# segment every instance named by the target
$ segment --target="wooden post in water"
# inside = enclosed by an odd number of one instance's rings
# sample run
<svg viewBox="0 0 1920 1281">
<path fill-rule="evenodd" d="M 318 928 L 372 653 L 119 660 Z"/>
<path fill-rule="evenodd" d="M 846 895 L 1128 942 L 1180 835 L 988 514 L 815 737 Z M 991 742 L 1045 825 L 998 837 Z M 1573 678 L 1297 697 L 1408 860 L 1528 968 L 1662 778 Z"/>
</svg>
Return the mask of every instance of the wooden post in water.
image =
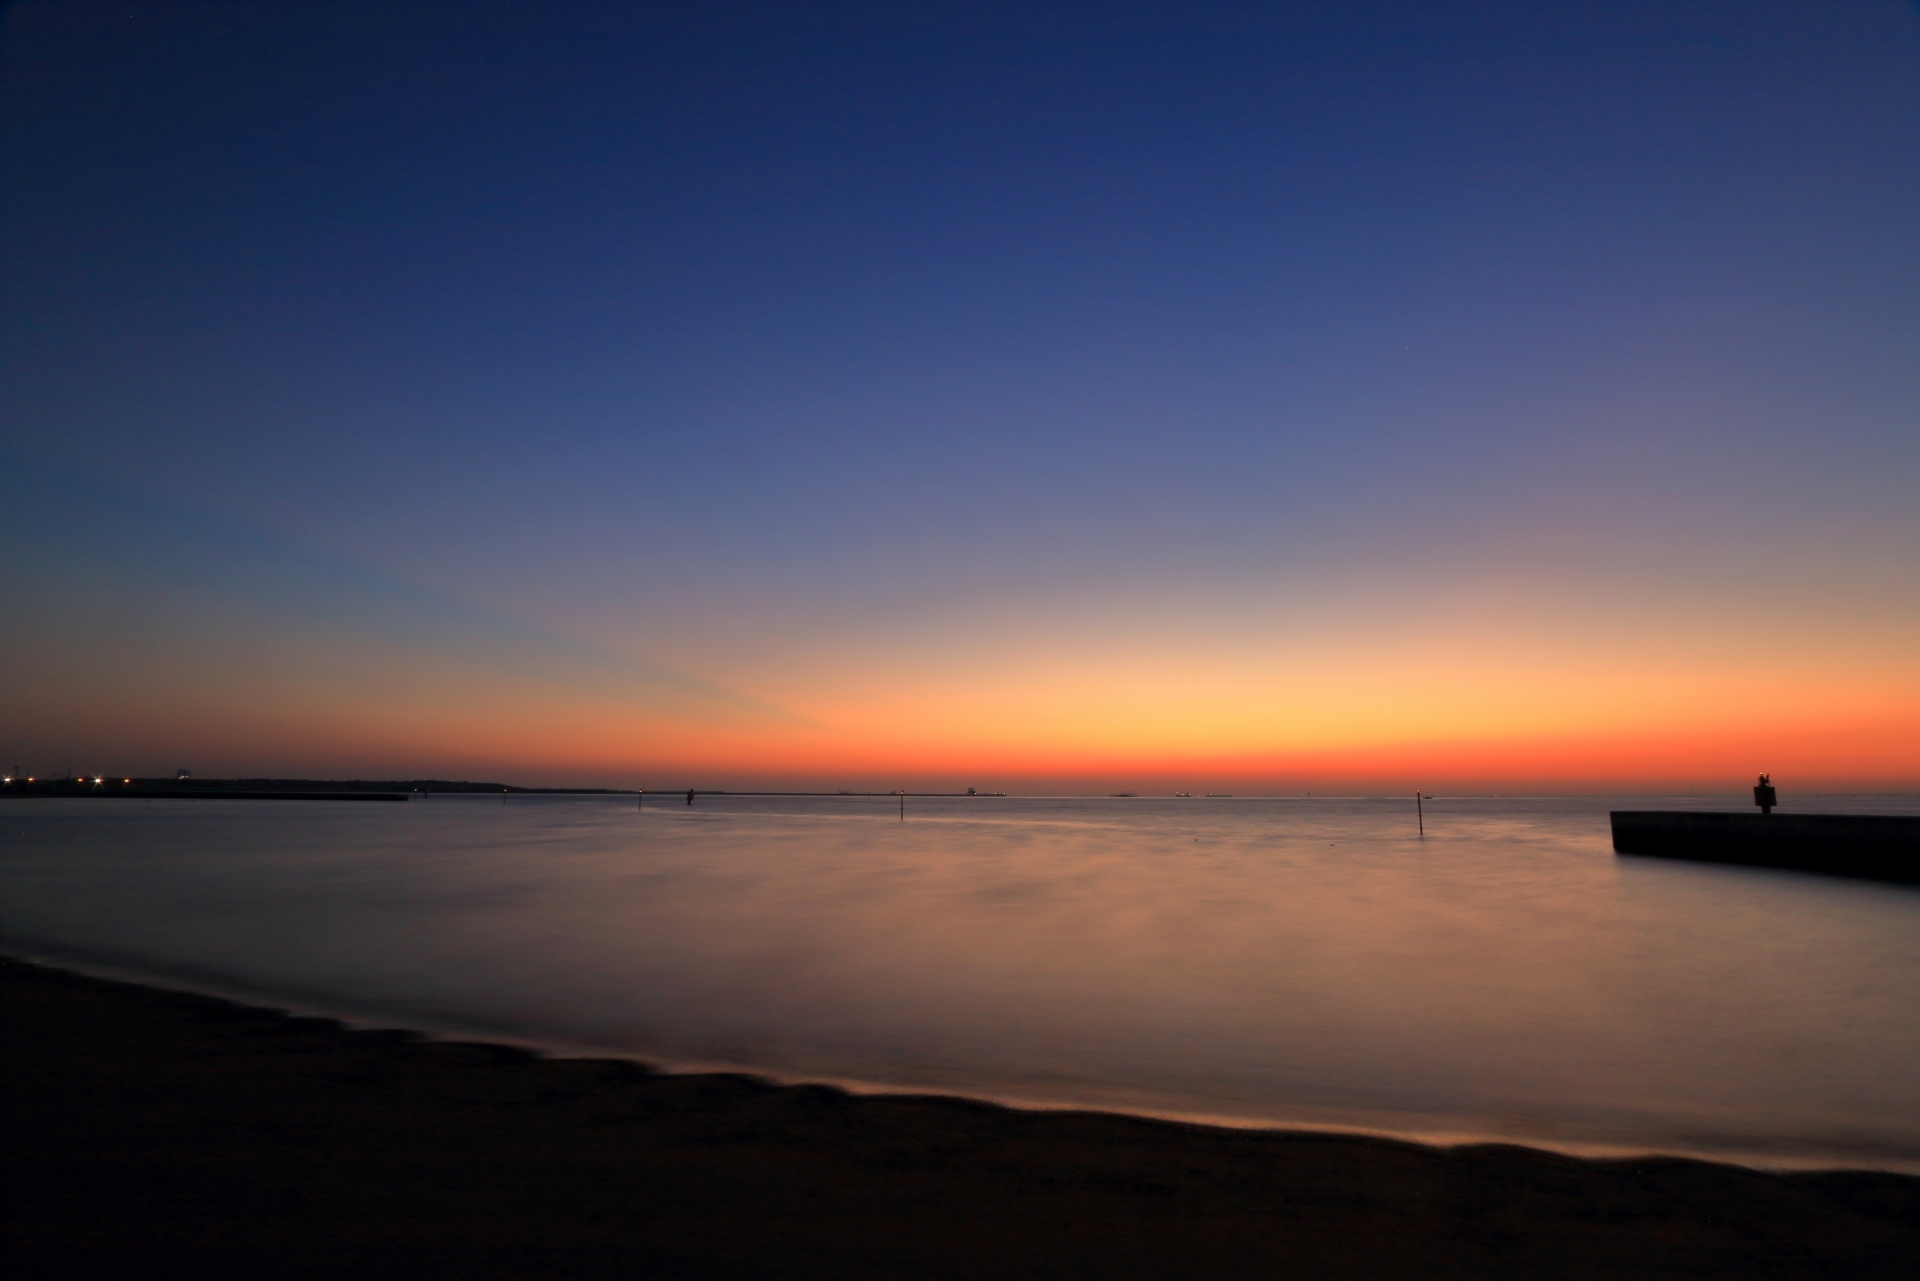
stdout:
<svg viewBox="0 0 1920 1281">
<path fill-rule="evenodd" d="M 637 810 L 644 810 L 644 789 L 637 789 Z"/>
<path fill-rule="evenodd" d="M 900 821 L 904 823 L 904 789 L 900 789 L 899 793 L 900 799 Z"/>
<path fill-rule="evenodd" d="M 1422 839 L 1424 838 L 1424 823 L 1422 799 L 1420 792 L 1416 789 L 1416 801 L 1417 817 L 1419 825 L 1419 833 Z"/>
</svg>

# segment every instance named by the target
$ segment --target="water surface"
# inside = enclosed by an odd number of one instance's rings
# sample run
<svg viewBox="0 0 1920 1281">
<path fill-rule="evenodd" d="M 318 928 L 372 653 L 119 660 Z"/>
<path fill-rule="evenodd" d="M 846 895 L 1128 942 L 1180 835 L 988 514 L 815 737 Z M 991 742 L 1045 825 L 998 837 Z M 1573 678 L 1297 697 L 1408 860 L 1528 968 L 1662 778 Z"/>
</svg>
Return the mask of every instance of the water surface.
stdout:
<svg viewBox="0 0 1920 1281">
<path fill-rule="evenodd" d="M 779 1076 L 1266 1125 L 1347 1127 L 1435 1139 L 1502 1138 L 1582 1151 L 1685 1151 L 1771 1165 L 1859 1165 L 1920 1171 L 1920 890 L 1796 874 L 1615 857 L 1605 811 L 1672 804 L 1648 798 L 1432 801 L 1420 838 L 1409 800 L 909 799 L 904 823 L 890 800 L 717 798 L 636 811 L 632 798 L 440 798 L 408 804 L 17 800 L 0 809 L 0 942 L 13 952 L 367 1020 L 625 1054 L 677 1067 L 732 1066 Z M 1798 807 L 1914 813 L 1911 800 L 1804 802 Z"/>
</svg>

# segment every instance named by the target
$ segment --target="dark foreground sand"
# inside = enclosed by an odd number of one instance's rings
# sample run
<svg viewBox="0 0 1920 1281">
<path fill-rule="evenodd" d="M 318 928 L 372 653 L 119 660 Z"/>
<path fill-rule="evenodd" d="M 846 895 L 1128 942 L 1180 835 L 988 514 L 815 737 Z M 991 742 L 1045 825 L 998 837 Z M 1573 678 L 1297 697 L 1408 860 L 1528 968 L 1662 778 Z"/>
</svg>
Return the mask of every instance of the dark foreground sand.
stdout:
<svg viewBox="0 0 1920 1281">
<path fill-rule="evenodd" d="M 1509 1147 L 1441 1149 L 1341 1137 L 1217 1130 L 1097 1114 L 1026 1113 L 944 1098 L 854 1097 L 820 1087 L 781 1088 L 739 1076 L 665 1076 L 625 1062 L 544 1059 L 501 1047 L 429 1042 L 0 960 L 4 1024 L 5 1266 L 10 1277 L 870 1277 L 1920 1277 L 1920 1179 L 1871 1172 L 1777 1175 L 1669 1158 L 1594 1163 Z"/>
</svg>

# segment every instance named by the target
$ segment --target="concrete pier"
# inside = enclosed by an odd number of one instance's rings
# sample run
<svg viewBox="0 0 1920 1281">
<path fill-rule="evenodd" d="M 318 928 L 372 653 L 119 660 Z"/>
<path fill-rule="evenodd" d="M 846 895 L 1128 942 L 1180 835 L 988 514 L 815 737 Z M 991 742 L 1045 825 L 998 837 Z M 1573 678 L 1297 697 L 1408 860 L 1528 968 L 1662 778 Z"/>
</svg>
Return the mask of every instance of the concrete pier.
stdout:
<svg viewBox="0 0 1920 1281">
<path fill-rule="evenodd" d="M 1651 856 L 1804 871 L 1920 885 L 1920 817 L 1663 811 L 1615 811 L 1610 814 L 1614 848 L 1618 854 Z"/>
</svg>

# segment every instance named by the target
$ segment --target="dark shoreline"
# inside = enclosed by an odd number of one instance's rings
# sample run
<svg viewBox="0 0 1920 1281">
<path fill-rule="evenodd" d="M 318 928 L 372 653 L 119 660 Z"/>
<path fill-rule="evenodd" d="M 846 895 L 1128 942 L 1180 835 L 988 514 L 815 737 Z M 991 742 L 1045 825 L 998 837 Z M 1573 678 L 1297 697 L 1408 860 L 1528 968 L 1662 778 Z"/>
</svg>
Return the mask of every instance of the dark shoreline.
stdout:
<svg viewBox="0 0 1920 1281">
<path fill-rule="evenodd" d="M 1892 1277 L 1920 1275 L 1920 1178 L 1877 1172 L 1769 1173 L 1681 1158 L 1587 1160 L 1495 1144 L 1442 1150 L 1400 1141 L 1312 1133 L 1229 1130 L 1097 1113 L 1024 1112 L 947 1097 L 865 1096 L 723 1074 L 669 1076 L 621 1060 L 551 1059 L 504 1046 L 434 1041 L 0 959 L 5 1100 L 6 1255 L 12 1277 L 227 1276 L 905 1277 L 1558 1276 Z"/>
</svg>

